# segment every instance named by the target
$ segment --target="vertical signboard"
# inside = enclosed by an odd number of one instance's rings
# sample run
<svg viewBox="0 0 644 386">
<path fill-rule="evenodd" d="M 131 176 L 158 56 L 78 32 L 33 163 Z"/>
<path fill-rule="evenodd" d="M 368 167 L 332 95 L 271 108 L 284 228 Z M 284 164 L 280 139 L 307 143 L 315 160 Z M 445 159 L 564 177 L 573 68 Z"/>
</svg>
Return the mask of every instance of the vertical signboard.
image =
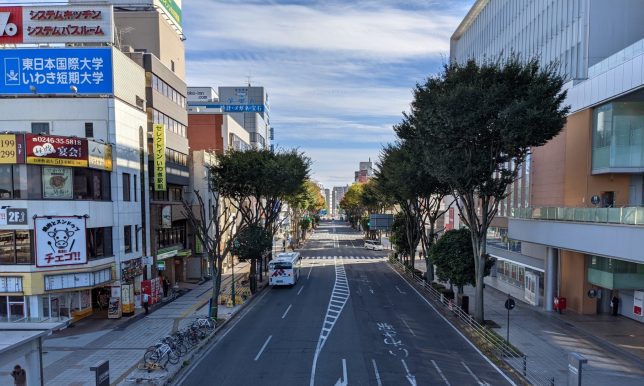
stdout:
<svg viewBox="0 0 644 386">
<path fill-rule="evenodd" d="M 94 141 L 92 140 L 88 140 L 88 163 L 90 168 L 109 171 L 113 171 L 112 158 L 112 149 L 111 145 Z"/>
<path fill-rule="evenodd" d="M 165 145 L 165 126 L 162 124 L 153 124 L 153 146 L 154 168 L 153 167 L 154 175 L 154 191 L 166 191 L 166 184 Z"/>
<path fill-rule="evenodd" d="M 84 217 L 76 216 L 64 217 L 60 216 L 56 217 L 38 217 L 34 218 L 35 232 L 36 256 L 36 267 L 49 267 L 82 264 L 87 264 L 86 221 Z"/>
<path fill-rule="evenodd" d="M 24 134 L 0 134 L 0 164 L 11 164 L 24 163 L 25 154 L 24 147 Z"/>
</svg>

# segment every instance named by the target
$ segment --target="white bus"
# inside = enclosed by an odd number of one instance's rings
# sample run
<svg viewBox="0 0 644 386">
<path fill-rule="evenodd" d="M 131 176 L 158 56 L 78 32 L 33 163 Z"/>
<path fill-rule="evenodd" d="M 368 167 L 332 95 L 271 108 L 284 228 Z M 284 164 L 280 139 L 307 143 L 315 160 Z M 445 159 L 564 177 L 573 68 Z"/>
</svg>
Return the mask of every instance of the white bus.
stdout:
<svg viewBox="0 0 644 386">
<path fill-rule="evenodd" d="M 273 286 L 282 285 L 295 285 L 300 275 L 301 257 L 299 252 L 290 252 L 288 253 L 279 253 L 273 260 L 269 262 L 269 285 Z"/>
</svg>

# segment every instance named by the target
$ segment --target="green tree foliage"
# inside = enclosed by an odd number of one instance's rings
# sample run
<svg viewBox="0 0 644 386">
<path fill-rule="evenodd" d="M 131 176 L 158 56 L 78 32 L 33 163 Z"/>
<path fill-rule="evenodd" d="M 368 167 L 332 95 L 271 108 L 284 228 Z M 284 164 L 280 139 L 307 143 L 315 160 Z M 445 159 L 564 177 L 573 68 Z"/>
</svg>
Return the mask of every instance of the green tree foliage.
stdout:
<svg viewBox="0 0 644 386">
<path fill-rule="evenodd" d="M 364 189 L 364 183 L 354 183 L 349 188 L 340 202 L 339 205 L 345 212 L 348 221 L 353 227 L 357 227 L 359 221 L 365 213 L 366 209 L 363 204 L 362 197 Z"/>
<path fill-rule="evenodd" d="M 415 250 L 418 245 L 421 236 L 418 228 L 414 226 L 410 228 L 409 224 L 416 220 L 410 220 L 405 212 L 402 211 L 394 215 L 394 219 L 391 232 L 390 241 L 394 247 L 394 249 L 400 256 L 402 261 L 411 266 L 413 261 L 411 258 L 414 256 Z M 407 257 L 409 260 L 405 261 Z"/>
<path fill-rule="evenodd" d="M 231 151 L 217 156 L 217 165 L 210 167 L 210 182 L 217 190 L 222 197 L 229 199 L 239 214 L 240 219 L 239 232 L 248 227 L 254 227 L 258 226 L 264 229 L 273 237 L 279 228 L 278 221 L 282 203 L 288 197 L 296 195 L 302 190 L 304 182 L 309 177 L 310 167 L 310 159 L 303 154 L 295 150 L 274 152 L 263 149 L 252 149 L 245 151 Z M 254 261 L 251 265 L 252 272 L 256 272 Z M 267 255 L 270 259 L 271 250 L 269 246 Z M 265 262 L 260 255 L 259 264 Z"/>
<path fill-rule="evenodd" d="M 268 230 L 257 224 L 253 224 L 243 228 L 243 229 L 238 232 L 232 244 L 232 252 L 238 256 L 240 261 L 250 260 L 253 261 L 259 261 L 265 253 L 272 248 L 272 234 Z M 256 292 L 255 269 L 255 264 L 251 264 L 251 271 L 250 275 L 251 281 L 251 291 Z"/>
<path fill-rule="evenodd" d="M 294 224 L 296 225 L 295 233 L 296 241 L 299 241 L 300 236 L 304 237 L 306 229 L 302 228 L 302 220 L 304 216 L 308 216 L 312 217 L 317 215 L 321 209 L 323 209 L 325 205 L 325 201 L 320 188 L 316 183 L 309 179 L 303 181 L 301 188 L 297 193 L 286 197 Z"/>
<path fill-rule="evenodd" d="M 475 317 L 480 323 L 484 320 L 483 299 L 483 280 L 485 263 L 487 230 L 498 209 L 499 202 L 506 197 L 509 186 L 516 180 L 518 171 L 532 147 L 541 146 L 560 132 L 565 122 L 569 108 L 562 106 L 566 96 L 562 91 L 563 79 L 552 65 L 541 69 L 537 60 L 522 61 L 515 56 L 505 61 L 489 62 L 479 64 L 471 60 L 464 64 L 452 63 L 445 66 L 443 72 L 427 80 L 425 84 L 416 86 L 411 112 L 397 130 L 399 137 L 409 142 L 416 141 L 422 150 L 423 167 L 431 174 L 448 185 L 458 196 L 457 204 L 463 221 L 471 231 L 476 275 Z"/>
<path fill-rule="evenodd" d="M 455 230 L 451 230 L 447 232 L 440 238 L 436 242 L 429 250 L 429 254 L 432 261 L 436 266 L 436 274 L 440 280 L 449 282 L 457 287 L 459 295 L 463 293 L 463 287 L 466 285 L 475 285 L 476 279 L 474 261 L 472 257 L 473 253 L 471 238 L 471 232 L 466 228 Z M 484 276 L 488 276 L 495 260 L 487 256 L 486 260 Z"/>
</svg>

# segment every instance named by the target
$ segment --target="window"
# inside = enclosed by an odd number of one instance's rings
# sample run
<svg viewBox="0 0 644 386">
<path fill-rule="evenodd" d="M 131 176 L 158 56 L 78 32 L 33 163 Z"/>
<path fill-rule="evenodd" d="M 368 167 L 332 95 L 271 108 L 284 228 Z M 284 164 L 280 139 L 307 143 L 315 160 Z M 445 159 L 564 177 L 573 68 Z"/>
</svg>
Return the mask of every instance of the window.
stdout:
<svg viewBox="0 0 644 386">
<path fill-rule="evenodd" d="M 0 264 L 33 264 L 32 245 L 31 231 L 0 230 Z"/>
<path fill-rule="evenodd" d="M 91 122 L 86 122 L 85 125 L 85 137 L 89 138 L 93 138 L 94 136 L 94 130 L 93 123 Z"/>
<path fill-rule="evenodd" d="M 90 260 L 106 257 L 113 256 L 112 237 L 112 227 L 102 227 L 100 228 L 91 228 L 87 229 L 88 256 Z"/>
<path fill-rule="evenodd" d="M 130 195 L 130 174 L 128 173 L 124 173 L 122 174 L 123 186 L 123 201 L 129 201 L 131 200 Z"/>
<path fill-rule="evenodd" d="M 171 60 L 171 71 L 174 72 L 175 72 L 175 62 Z"/>
<path fill-rule="evenodd" d="M 12 165 L 0 165 L 0 199 L 8 199 L 13 198 L 13 182 Z"/>
<path fill-rule="evenodd" d="M 133 175 L 133 181 L 134 201 L 136 202 L 138 200 L 137 197 L 137 175 Z"/>
<path fill-rule="evenodd" d="M 99 170 L 78 168 L 74 168 L 73 172 L 74 176 L 74 199 L 101 200 L 111 200 L 111 184 L 109 172 Z"/>
<path fill-rule="evenodd" d="M 138 252 L 139 250 L 139 241 L 138 230 L 142 229 L 140 228 L 139 227 L 137 231 L 137 227 L 135 225 L 135 230 L 134 234 L 135 238 L 135 251 Z"/>
<path fill-rule="evenodd" d="M 129 253 L 132 252 L 132 229 L 131 225 L 126 225 L 128 226 L 124 226 L 124 249 L 125 253 Z"/>
<path fill-rule="evenodd" d="M 170 194 L 170 199 L 173 201 L 182 201 L 183 197 L 183 192 L 181 187 L 171 187 L 169 188 Z"/>
<path fill-rule="evenodd" d="M 31 133 L 34 134 L 50 134 L 49 122 L 32 122 L 31 125 Z"/>
</svg>

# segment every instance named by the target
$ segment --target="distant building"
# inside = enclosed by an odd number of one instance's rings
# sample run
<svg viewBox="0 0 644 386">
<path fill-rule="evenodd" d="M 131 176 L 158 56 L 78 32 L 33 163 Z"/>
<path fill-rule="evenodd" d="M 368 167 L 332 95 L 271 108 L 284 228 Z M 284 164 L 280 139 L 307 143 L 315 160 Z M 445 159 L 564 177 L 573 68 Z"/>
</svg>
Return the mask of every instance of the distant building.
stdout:
<svg viewBox="0 0 644 386">
<path fill-rule="evenodd" d="M 370 160 L 366 162 L 359 162 L 359 170 L 355 172 L 354 178 L 354 182 L 358 182 L 363 183 L 368 181 L 374 175 L 372 162 Z"/>
<path fill-rule="evenodd" d="M 338 216 L 340 213 L 340 209 L 339 205 L 344 196 L 349 189 L 349 185 L 345 186 L 337 186 L 333 188 L 332 193 L 331 201 L 333 206 L 330 208 L 332 216 Z"/>
</svg>

